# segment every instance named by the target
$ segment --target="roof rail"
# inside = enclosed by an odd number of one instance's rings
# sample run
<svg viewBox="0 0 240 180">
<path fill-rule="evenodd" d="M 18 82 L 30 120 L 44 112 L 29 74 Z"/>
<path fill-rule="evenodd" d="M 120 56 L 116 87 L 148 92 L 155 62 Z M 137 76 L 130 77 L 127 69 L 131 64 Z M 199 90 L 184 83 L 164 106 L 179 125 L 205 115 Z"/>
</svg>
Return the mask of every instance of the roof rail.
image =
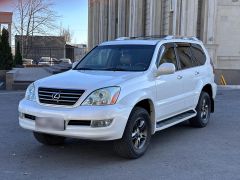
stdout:
<svg viewBox="0 0 240 180">
<path fill-rule="evenodd" d="M 175 39 L 192 40 L 194 41 L 198 41 L 200 40 L 196 37 L 181 36 L 169 35 L 150 35 L 148 36 L 129 37 L 120 37 L 114 40 L 128 40 L 132 39 L 139 40 L 137 39 L 141 40 L 145 40 L 158 39 L 170 40 Z"/>
<path fill-rule="evenodd" d="M 200 40 L 196 37 L 191 37 L 190 39 L 197 41 L 198 41 Z"/>
<path fill-rule="evenodd" d="M 161 39 L 166 37 L 166 35 L 150 35 L 146 36 L 142 36 L 136 37 L 131 37 L 134 39 Z"/>
<path fill-rule="evenodd" d="M 132 38 L 130 37 L 120 37 L 116 39 L 114 40 L 128 40 Z"/>
<path fill-rule="evenodd" d="M 178 39 L 191 40 L 198 41 L 200 40 L 196 37 L 181 36 L 168 35 L 170 36 L 167 36 L 163 39 L 165 40 Z"/>
<path fill-rule="evenodd" d="M 168 35 L 163 39 L 166 40 L 170 40 L 176 38 L 172 35 Z"/>
<path fill-rule="evenodd" d="M 162 39 L 166 37 L 166 35 L 151 35 L 147 36 L 143 36 L 129 37 L 120 37 L 114 40 L 128 40 L 132 39 L 139 40 L 137 39 L 142 40 L 157 39 Z"/>
</svg>

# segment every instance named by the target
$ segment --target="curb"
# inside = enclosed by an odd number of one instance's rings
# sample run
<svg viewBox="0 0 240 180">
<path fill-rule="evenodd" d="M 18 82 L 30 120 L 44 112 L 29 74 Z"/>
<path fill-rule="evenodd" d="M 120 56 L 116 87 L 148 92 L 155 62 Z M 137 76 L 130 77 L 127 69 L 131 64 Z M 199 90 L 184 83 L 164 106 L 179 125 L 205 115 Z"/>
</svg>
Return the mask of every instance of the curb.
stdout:
<svg viewBox="0 0 240 180">
<path fill-rule="evenodd" d="M 240 85 L 218 85 L 218 87 L 216 88 L 223 90 L 228 90 L 235 89 L 239 89 L 240 91 Z"/>
</svg>

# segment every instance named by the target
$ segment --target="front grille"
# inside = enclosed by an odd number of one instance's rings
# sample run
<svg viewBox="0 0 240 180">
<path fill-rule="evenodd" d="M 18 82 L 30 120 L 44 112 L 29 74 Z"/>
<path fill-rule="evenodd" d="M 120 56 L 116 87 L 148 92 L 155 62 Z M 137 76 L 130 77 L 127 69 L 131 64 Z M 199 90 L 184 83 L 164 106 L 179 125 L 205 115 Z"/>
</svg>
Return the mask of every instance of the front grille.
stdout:
<svg viewBox="0 0 240 180">
<path fill-rule="evenodd" d="M 40 87 L 38 90 L 39 102 L 42 103 L 47 104 L 62 105 L 66 105 L 70 106 L 75 104 L 84 92 L 84 90 L 78 90 L 62 89 L 48 88 L 44 88 Z"/>
</svg>

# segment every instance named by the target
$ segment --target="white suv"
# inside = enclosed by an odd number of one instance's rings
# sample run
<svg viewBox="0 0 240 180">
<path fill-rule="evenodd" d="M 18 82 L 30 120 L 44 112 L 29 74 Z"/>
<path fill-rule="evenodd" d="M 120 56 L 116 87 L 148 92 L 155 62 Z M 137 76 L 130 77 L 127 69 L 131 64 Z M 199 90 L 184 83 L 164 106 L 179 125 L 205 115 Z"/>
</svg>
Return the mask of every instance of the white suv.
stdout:
<svg viewBox="0 0 240 180">
<path fill-rule="evenodd" d="M 124 157 L 131 158 L 137 158 L 144 154 L 149 144 L 151 137 L 155 132 L 167 128 L 189 119 L 190 124 L 196 127 L 205 127 L 209 121 L 210 113 L 214 111 L 214 99 L 216 95 L 216 86 L 214 79 L 213 67 L 207 51 L 200 40 L 193 38 L 188 38 L 167 36 L 160 38 L 120 38 L 114 41 L 105 42 L 97 46 L 91 51 L 69 71 L 39 80 L 33 83 L 28 87 L 25 97 L 19 104 L 19 120 L 20 126 L 33 131 L 36 139 L 43 144 L 52 145 L 60 144 L 64 142 L 65 137 L 77 138 L 95 140 L 114 140 L 114 148 L 118 154 Z"/>
</svg>

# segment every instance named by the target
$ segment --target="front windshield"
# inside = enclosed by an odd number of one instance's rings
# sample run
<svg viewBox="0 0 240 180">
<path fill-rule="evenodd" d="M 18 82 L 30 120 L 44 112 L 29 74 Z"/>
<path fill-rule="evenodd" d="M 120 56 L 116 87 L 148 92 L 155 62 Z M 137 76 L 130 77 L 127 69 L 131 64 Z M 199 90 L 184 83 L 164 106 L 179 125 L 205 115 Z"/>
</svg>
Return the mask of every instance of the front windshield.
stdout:
<svg viewBox="0 0 240 180">
<path fill-rule="evenodd" d="M 79 70 L 90 70 L 113 71 L 143 71 L 147 70 L 149 66 L 154 52 L 155 46 L 153 45 L 108 45 L 104 46 L 99 46 L 92 50 L 88 55 L 83 58 L 80 62 L 74 69 Z"/>
</svg>

